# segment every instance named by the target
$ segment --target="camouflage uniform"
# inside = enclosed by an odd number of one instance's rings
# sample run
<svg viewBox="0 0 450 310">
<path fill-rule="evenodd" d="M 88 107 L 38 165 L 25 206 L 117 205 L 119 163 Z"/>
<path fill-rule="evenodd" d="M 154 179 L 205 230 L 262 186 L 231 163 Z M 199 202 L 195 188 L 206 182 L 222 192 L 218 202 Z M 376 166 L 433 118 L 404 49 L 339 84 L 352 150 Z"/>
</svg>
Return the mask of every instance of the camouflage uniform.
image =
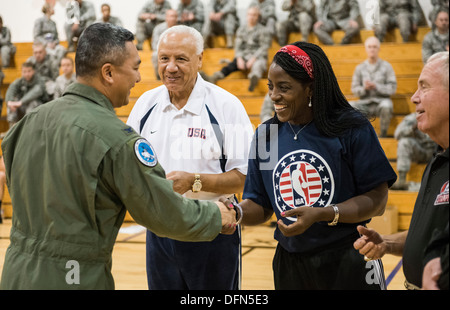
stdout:
<svg viewBox="0 0 450 310">
<path fill-rule="evenodd" d="M 288 38 L 290 33 L 300 31 L 302 35 L 302 41 L 308 41 L 308 37 L 313 25 L 315 18 L 315 6 L 313 0 L 284 0 L 282 7 L 282 11 L 290 11 L 289 16 L 287 20 L 279 23 L 277 31 L 278 37 L 278 41 L 281 47 L 288 43 Z"/>
<path fill-rule="evenodd" d="M 236 4 L 236 0 L 210 0 L 206 10 L 206 17 L 203 32 L 204 37 L 206 42 L 211 35 L 216 35 L 225 34 L 227 37 L 227 47 L 232 47 L 235 33 L 239 25 L 239 20 L 237 15 Z M 212 21 L 209 17 L 210 13 L 214 13 L 220 12 L 224 14 L 222 18 L 219 22 Z"/>
<path fill-rule="evenodd" d="M 204 7 L 202 1 L 196 0 L 191 0 L 190 4 L 186 5 L 180 2 L 180 3 L 177 10 L 179 18 L 182 18 L 182 16 L 186 14 L 193 13 L 194 15 L 194 21 L 184 22 L 181 19 L 180 24 L 195 28 L 197 30 L 201 33 L 203 29 L 203 25 L 205 20 L 204 9 Z"/>
<path fill-rule="evenodd" d="M 379 59 L 373 66 L 367 60 L 357 66 L 354 72 L 352 82 L 352 93 L 361 99 L 357 101 L 351 102 L 352 106 L 370 115 L 376 115 L 380 117 L 380 127 L 381 131 L 380 136 L 386 136 L 393 113 L 393 103 L 390 97 L 396 92 L 397 84 L 395 73 L 391 65 L 386 61 Z M 376 84 L 376 90 L 366 90 L 364 86 L 364 81 L 370 81 Z"/>
<path fill-rule="evenodd" d="M 5 100 L 6 104 L 10 101 L 22 101 L 22 106 L 17 109 L 16 111 L 12 112 L 8 106 L 7 109 L 7 120 L 11 126 L 20 120 L 23 116 L 36 107 L 46 102 L 47 100 L 44 81 L 42 79 L 39 75 L 35 73 L 34 77 L 29 81 L 27 81 L 23 78 L 16 79 L 9 87 L 6 93 Z"/>
<path fill-rule="evenodd" d="M 379 4 L 380 6 L 380 20 L 379 24 L 375 25 L 375 34 L 382 43 L 387 32 L 387 31 L 397 26 L 399 27 L 403 42 L 408 42 L 410 36 L 412 32 L 413 25 L 418 25 L 421 19 L 421 11 L 417 0 L 380 0 Z"/>
<path fill-rule="evenodd" d="M 172 8 L 168 1 L 164 1 L 164 3 L 160 5 L 155 3 L 154 0 L 151 0 L 146 3 L 139 13 L 139 17 L 141 14 L 148 13 L 155 14 L 156 18 L 153 20 L 145 20 L 138 18 L 136 30 L 137 49 L 142 50 L 144 42 L 152 37 L 154 28 L 159 24 L 165 21 L 166 11 Z"/>
<path fill-rule="evenodd" d="M 398 139 L 397 156 L 397 168 L 399 175 L 399 179 L 392 189 L 408 189 L 406 181 L 406 176 L 410 169 L 412 162 L 426 163 L 432 159 L 433 155 L 437 148 L 436 143 L 431 140 L 428 135 L 420 131 L 417 127 L 416 113 L 411 113 L 405 117 L 403 121 L 397 126 L 394 136 L 397 141 Z"/>
<path fill-rule="evenodd" d="M 433 28 L 435 28 L 434 22 L 439 11 L 444 10 L 448 12 L 449 10 L 449 0 L 431 0 L 432 6 L 433 7 L 429 14 L 429 20 L 431 21 L 432 27 Z"/>
<path fill-rule="evenodd" d="M 253 91 L 259 81 L 267 70 L 268 56 L 268 52 L 271 42 L 271 36 L 269 36 L 266 28 L 262 24 L 258 24 L 251 29 L 248 25 L 244 25 L 239 28 L 236 35 L 235 48 L 235 59 L 228 65 L 208 79 L 210 82 L 215 83 L 219 80 L 224 78 L 234 72 L 239 70 L 237 66 L 237 58 L 243 58 L 245 63 L 254 57 L 257 59 L 250 70 L 248 77 L 251 81 L 249 91 Z"/>
<path fill-rule="evenodd" d="M 317 20 L 324 23 L 319 27 L 313 30 L 321 42 L 327 45 L 333 45 L 334 41 L 330 35 L 331 32 L 337 29 L 342 29 L 346 33 L 340 44 L 346 44 L 350 43 L 351 39 L 359 33 L 359 27 L 351 27 L 349 24 L 350 20 L 357 21 L 360 14 L 358 0 L 322 0 L 317 10 Z"/>
<path fill-rule="evenodd" d="M 448 31 L 445 35 L 440 34 L 437 29 L 436 29 L 429 32 L 424 38 L 422 45 L 422 58 L 424 63 L 434 54 L 438 52 L 447 51 L 447 47 L 449 43 L 449 35 Z"/>
<path fill-rule="evenodd" d="M 66 36 L 68 44 L 68 50 L 71 51 L 74 49 L 74 38 L 78 38 L 85 29 L 95 22 L 96 18 L 95 9 L 93 4 L 89 1 L 82 1 L 82 5 L 83 6 L 79 7 L 77 2 L 71 1 L 67 4 L 66 10 L 68 21 L 65 26 Z M 75 20 L 79 22 L 79 27 L 77 31 L 73 32 L 72 29 Z"/>
<path fill-rule="evenodd" d="M 251 7 L 255 6 L 259 8 L 261 17 L 260 22 L 263 25 L 267 28 L 267 30 L 272 37 L 276 34 L 276 20 L 277 22 L 276 13 L 276 8 L 274 0 L 252 0 L 252 1 L 249 6 L 250 7 Z"/>
<path fill-rule="evenodd" d="M 75 73 L 69 78 L 71 79 L 67 79 L 65 75 L 63 74 L 59 76 L 58 77 L 55 81 L 54 99 L 61 98 L 68 86 L 76 82 L 76 75 Z"/>
<path fill-rule="evenodd" d="M 41 42 L 46 46 L 47 54 L 50 55 L 54 59 L 55 63 L 59 64 L 61 60 L 67 52 L 65 47 L 60 44 L 56 23 L 45 15 L 35 21 L 33 31 L 34 40 Z M 54 48 L 48 45 L 54 43 Z"/>
<path fill-rule="evenodd" d="M 10 31 L 7 27 L 3 27 L 1 28 L 0 29 L 0 40 L 1 62 L 1 66 L 5 68 L 10 66 L 10 63 L 12 58 L 16 52 L 16 48 L 11 42 L 11 35 Z"/>
</svg>

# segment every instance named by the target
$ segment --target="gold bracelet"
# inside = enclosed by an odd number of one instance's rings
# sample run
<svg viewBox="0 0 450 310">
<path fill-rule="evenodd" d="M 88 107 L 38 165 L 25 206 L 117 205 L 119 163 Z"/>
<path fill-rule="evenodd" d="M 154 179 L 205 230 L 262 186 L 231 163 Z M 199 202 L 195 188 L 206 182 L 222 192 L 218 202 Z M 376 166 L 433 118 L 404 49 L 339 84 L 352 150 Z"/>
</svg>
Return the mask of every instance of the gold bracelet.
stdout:
<svg viewBox="0 0 450 310">
<path fill-rule="evenodd" d="M 338 222 L 339 218 L 339 210 L 336 204 L 330 205 L 334 210 L 335 214 L 335 216 L 332 222 L 328 223 L 329 226 L 336 226 Z"/>
</svg>

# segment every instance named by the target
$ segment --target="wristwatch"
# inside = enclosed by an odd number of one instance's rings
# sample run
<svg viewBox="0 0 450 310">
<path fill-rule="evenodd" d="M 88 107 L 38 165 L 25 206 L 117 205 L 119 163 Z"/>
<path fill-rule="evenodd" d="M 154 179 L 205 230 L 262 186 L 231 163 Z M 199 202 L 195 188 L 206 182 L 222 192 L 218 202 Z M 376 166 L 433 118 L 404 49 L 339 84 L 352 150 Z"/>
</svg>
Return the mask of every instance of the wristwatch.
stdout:
<svg viewBox="0 0 450 310">
<path fill-rule="evenodd" d="M 202 184 L 200 179 L 200 175 L 199 174 L 195 174 L 195 178 L 194 182 L 192 186 L 192 192 L 200 192 L 202 188 Z"/>
</svg>

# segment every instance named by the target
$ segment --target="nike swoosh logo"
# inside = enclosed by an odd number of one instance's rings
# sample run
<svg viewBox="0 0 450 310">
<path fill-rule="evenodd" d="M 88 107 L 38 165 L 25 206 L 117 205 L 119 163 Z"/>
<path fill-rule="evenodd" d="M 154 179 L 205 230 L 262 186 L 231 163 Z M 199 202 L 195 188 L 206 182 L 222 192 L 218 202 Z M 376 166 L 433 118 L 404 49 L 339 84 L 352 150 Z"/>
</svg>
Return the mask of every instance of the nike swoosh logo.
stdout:
<svg viewBox="0 0 450 310">
<path fill-rule="evenodd" d="M 155 131 L 150 131 L 150 134 L 153 134 L 157 132 L 157 130 Z"/>
</svg>

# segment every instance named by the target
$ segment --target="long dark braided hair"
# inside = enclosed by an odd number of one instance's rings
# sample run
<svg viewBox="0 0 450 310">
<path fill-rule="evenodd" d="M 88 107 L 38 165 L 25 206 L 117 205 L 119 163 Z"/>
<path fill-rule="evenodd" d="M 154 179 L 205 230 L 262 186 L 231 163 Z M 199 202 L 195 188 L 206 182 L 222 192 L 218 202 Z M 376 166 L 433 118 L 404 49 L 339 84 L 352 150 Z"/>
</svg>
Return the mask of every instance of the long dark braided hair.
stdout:
<svg viewBox="0 0 450 310">
<path fill-rule="evenodd" d="M 293 78 L 304 84 L 312 84 L 313 89 L 312 106 L 315 125 L 321 134 L 331 137 L 336 137 L 341 135 L 349 129 L 365 124 L 369 121 L 362 113 L 355 109 L 350 105 L 340 89 L 334 72 L 327 56 L 319 46 L 310 43 L 302 42 L 298 42 L 291 44 L 300 48 L 308 54 L 313 64 L 314 76 L 314 80 L 312 80 L 303 67 L 296 62 L 289 54 L 282 52 L 277 52 L 272 61 L 278 65 Z M 268 121 L 268 123 L 275 124 L 281 124 L 275 113 L 275 117 Z"/>
</svg>

